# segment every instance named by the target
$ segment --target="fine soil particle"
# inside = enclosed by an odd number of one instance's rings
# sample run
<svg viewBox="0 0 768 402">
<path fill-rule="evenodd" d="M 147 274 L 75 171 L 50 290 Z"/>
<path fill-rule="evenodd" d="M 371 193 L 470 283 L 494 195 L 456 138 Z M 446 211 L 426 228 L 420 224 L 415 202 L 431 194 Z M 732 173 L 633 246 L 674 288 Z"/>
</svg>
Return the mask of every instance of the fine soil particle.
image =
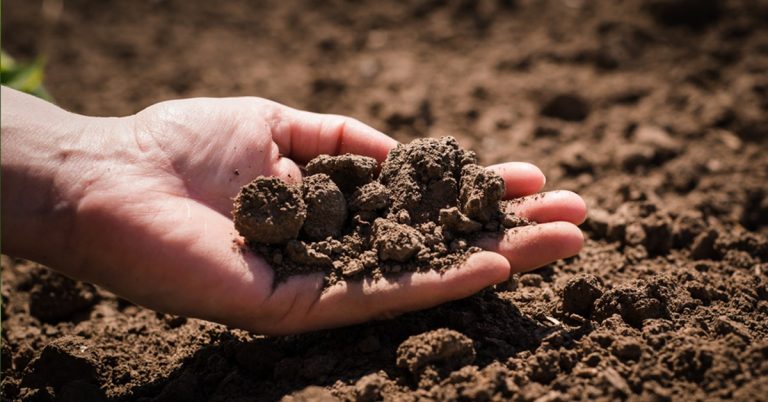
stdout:
<svg viewBox="0 0 768 402">
<path fill-rule="evenodd" d="M 275 178 L 260 177 L 242 188 L 235 201 L 234 219 L 238 230 L 251 248 L 274 265 L 276 273 L 276 284 L 291 275 L 319 271 L 325 273 L 326 285 L 332 285 L 342 279 L 379 278 L 385 274 L 429 270 L 443 271 L 459 264 L 471 253 L 479 249 L 470 245 L 475 237 L 528 223 L 524 220 L 511 218 L 502 212 L 505 183 L 499 175 L 476 164 L 475 154 L 461 149 L 454 138 L 445 137 L 438 139 L 420 139 L 393 149 L 383 163 L 380 176 L 376 177 L 376 161 L 370 158 L 351 154 L 336 156 L 322 155 L 307 163 L 308 174 L 301 185 L 286 184 Z M 296 228 L 303 218 L 301 232 Z"/>
<path fill-rule="evenodd" d="M 584 249 L 578 256 L 543 267 L 473 296 L 419 312 L 340 329 L 283 337 L 264 337 L 197 320 L 157 313 L 76 281 L 74 285 L 32 263 L 2 256 L 2 325 L 0 393 L 4 401 L 274 401 L 278 400 L 407 401 L 765 401 L 768 394 L 768 142 L 768 3 L 754 0 L 498 1 L 342 1 L 318 2 L 233 0 L 225 2 L 69 0 L 55 13 L 40 0 L 3 0 L 3 49 L 24 60 L 46 55 L 45 86 L 58 104 L 69 111 L 100 116 L 130 115 L 158 101 L 199 96 L 260 96 L 313 112 L 350 115 L 406 143 L 416 138 L 450 134 L 479 154 L 476 164 L 487 165 L 516 160 L 534 162 L 547 176 L 546 189 L 568 189 L 585 197 L 589 208 Z M 430 242 L 418 225 L 469 235 L 482 229 L 459 206 L 459 189 L 449 180 L 424 179 L 423 173 L 458 155 L 451 146 L 441 146 L 440 153 L 401 172 L 389 171 L 386 185 L 376 174 L 376 161 L 348 162 L 308 173 L 360 172 L 353 183 L 337 185 L 349 207 L 343 228 L 357 215 L 377 218 L 414 228 Z M 342 231 L 340 238 L 310 240 L 298 219 L 285 250 L 270 255 L 270 262 L 288 260 L 289 251 L 319 272 L 343 257 L 327 258 L 343 244 L 364 244 L 361 235 Z M 471 340 L 475 361 L 446 367 L 426 335 L 449 328 Z M 456 193 L 457 205 L 440 205 L 431 217 L 407 198 L 395 207 L 408 213 L 388 220 L 394 196 L 406 196 L 411 188 Z M 397 365 L 400 346 L 411 336 L 421 340 L 427 365 L 418 377 Z M 380 263 L 379 254 L 370 249 L 339 269 L 356 278 Z M 216 172 L 222 181 L 245 184 L 249 161 Z M 384 267 L 405 269 L 406 264 L 389 260 Z M 301 186 L 291 193 L 304 198 Z"/>
</svg>

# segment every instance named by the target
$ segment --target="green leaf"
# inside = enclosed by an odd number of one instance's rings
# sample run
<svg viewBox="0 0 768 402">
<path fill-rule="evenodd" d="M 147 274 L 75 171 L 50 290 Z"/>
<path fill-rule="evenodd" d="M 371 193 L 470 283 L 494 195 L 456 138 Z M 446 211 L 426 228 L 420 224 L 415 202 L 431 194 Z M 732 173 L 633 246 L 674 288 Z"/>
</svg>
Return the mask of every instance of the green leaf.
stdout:
<svg viewBox="0 0 768 402">
<path fill-rule="evenodd" d="M 52 99 L 43 86 L 44 70 L 45 63 L 43 57 L 38 57 L 33 63 L 20 63 L 16 61 L 9 55 L 3 51 L 0 51 L 0 81 L 2 84 L 21 91 L 32 94 L 47 100 Z"/>
</svg>

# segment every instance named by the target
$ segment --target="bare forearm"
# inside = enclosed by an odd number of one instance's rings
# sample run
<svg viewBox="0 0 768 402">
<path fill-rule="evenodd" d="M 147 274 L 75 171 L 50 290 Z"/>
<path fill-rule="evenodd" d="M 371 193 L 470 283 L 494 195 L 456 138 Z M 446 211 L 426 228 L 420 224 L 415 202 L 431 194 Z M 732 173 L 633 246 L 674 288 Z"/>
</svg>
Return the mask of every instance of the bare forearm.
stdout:
<svg viewBox="0 0 768 402">
<path fill-rule="evenodd" d="M 73 237 L 78 202 L 82 197 L 85 184 L 80 173 L 84 174 L 93 158 L 93 147 L 85 133 L 100 120 L 71 113 L 43 100 L 3 87 L 2 94 L 2 252 L 52 265 L 67 265 L 72 263 Z"/>
<path fill-rule="evenodd" d="M 4 253 L 46 261 L 53 257 L 47 250 L 66 248 L 67 230 L 73 223 L 73 207 L 61 189 L 62 183 L 57 182 L 57 164 L 66 163 L 66 151 L 60 150 L 63 139 L 73 135 L 70 120 L 77 120 L 74 116 L 46 102 L 7 88 L 2 87 L 2 236 Z M 42 247 L 35 247 L 35 243 L 40 243 Z"/>
</svg>

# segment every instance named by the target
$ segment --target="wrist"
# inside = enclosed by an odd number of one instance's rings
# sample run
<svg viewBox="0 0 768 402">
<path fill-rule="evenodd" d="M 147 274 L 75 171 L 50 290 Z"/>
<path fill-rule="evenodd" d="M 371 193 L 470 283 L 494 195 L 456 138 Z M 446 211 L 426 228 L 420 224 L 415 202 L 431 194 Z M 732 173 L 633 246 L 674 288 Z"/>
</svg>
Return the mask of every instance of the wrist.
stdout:
<svg viewBox="0 0 768 402">
<path fill-rule="evenodd" d="M 88 117 L 68 112 L 44 101 L 2 87 L 2 230 L 3 252 L 19 257 L 27 258 L 58 268 L 75 267 L 80 264 L 81 255 L 76 232 L 78 208 L 85 194 L 96 179 L 95 172 L 99 163 L 104 157 L 104 146 L 107 142 L 97 136 L 106 132 L 120 120 Z"/>
</svg>

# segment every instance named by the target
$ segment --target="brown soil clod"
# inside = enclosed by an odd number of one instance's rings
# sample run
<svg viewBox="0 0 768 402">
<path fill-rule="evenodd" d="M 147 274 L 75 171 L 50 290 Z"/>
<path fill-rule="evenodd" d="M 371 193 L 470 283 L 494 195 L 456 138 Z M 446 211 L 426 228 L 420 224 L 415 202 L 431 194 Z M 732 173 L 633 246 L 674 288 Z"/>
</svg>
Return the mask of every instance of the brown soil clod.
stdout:
<svg viewBox="0 0 768 402">
<path fill-rule="evenodd" d="M 541 114 L 545 116 L 555 118 L 566 121 L 582 121 L 587 117 L 590 111 L 590 106 L 585 99 L 578 95 L 574 94 L 561 94 L 554 97 L 544 104 L 541 110 Z"/>
<path fill-rule="evenodd" d="M 324 272 L 328 286 L 339 280 L 364 277 L 378 278 L 387 273 L 393 274 L 433 269 L 441 272 L 458 264 L 477 248 L 471 246 L 472 240 L 483 233 L 496 233 L 509 227 L 524 225 L 528 222 L 502 212 L 501 200 L 505 192 L 505 183 L 499 175 L 476 164 L 475 154 L 461 149 L 454 138 L 444 137 L 439 139 L 420 139 L 393 149 L 383 164 L 380 176 L 376 177 L 376 164 L 373 159 L 354 155 L 329 156 L 324 154 L 309 162 L 306 169 L 309 174 L 300 186 L 292 186 L 274 178 L 259 178 L 243 187 L 235 202 L 235 223 L 247 244 L 275 266 L 277 283 L 291 275 L 314 272 Z"/>
<path fill-rule="evenodd" d="M 313 175 L 323 173 L 329 176 L 345 194 L 353 192 L 357 188 L 373 180 L 378 165 L 375 159 L 358 155 L 347 154 L 337 156 L 321 155 L 313 159 L 306 165 L 306 169 L 309 175 Z"/>
<path fill-rule="evenodd" d="M 313 240 L 321 240 L 327 237 L 339 237 L 345 220 L 347 216 L 347 207 L 345 198 L 337 186 L 327 174 L 316 174 L 306 178 L 302 183 L 303 195 L 307 208 L 307 216 L 302 228 L 307 237 Z"/>
<path fill-rule="evenodd" d="M 366 184 L 357 189 L 351 198 L 349 208 L 355 211 L 374 211 L 384 209 L 390 205 L 390 200 L 388 190 L 379 181 L 375 181 Z"/>
<path fill-rule="evenodd" d="M 480 223 L 469 218 L 465 215 L 456 207 L 440 209 L 439 221 L 441 225 L 448 230 L 456 233 L 467 234 L 476 232 L 482 229 L 483 225 Z"/>
<path fill-rule="evenodd" d="M 410 259 L 423 249 L 424 236 L 416 229 L 404 224 L 393 222 L 389 220 L 379 218 L 374 222 L 373 231 L 373 245 L 378 250 L 379 258 L 383 261 L 391 261 L 404 262 Z"/>
<path fill-rule="evenodd" d="M 29 308 L 30 314 L 44 322 L 54 323 L 68 319 L 77 313 L 84 311 L 98 301 L 98 296 L 96 290 L 92 285 L 76 281 L 48 269 L 38 269 L 35 273 L 36 284 L 30 289 Z"/>
<path fill-rule="evenodd" d="M 474 153 L 461 150 L 456 140 L 450 137 L 444 137 L 440 139 L 417 139 L 407 145 L 400 145 L 391 151 L 383 165 L 379 180 L 385 186 L 392 191 L 392 202 L 390 213 L 396 213 L 402 210 L 407 211 L 414 223 L 438 220 L 439 209 L 457 206 L 458 188 L 462 167 L 467 164 L 477 162 Z"/>
<path fill-rule="evenodd" d="M 56 340 L 46 345 L 27 367 L 25 371 L 26 375 L 24 381 L 26 386 L 51 386 L 55 388 L 59 388 L 71 382 L 80 381 L 95 382 L 97 378 L 96 370 L 98 358 L 97 352 L 86 347 L 87 341 L 81 337 L 67 336 Z"/>
<path fill-rule="evenodd" d="M 416 379 L 427 369 L 431 367 L 444 375 L 452 371 L 474 362 L 476 355 L 472 340 L 465 335 L 456 331 L 443 328 L 413 336 L 407 339 L 398 347 L 396 364 L 399 368 L 409 371 Z"/>
<path fill-rule="evenodd" d="M 300 188 L 287 184 L 278 178 L 270 177 L 260 177 L 243 187 L 235 200 L 235 208 L 233 212 L 235 227 L 250 243 L 279 244 L 296 238 L 307 216 L 307 210 Z"/>
<path fill-rule="evenodd" d="M 568 280 L 563 290 L 563 309 L 569 312 L 579 314 L 583 316 L 588 316 L 592 309 L 595 301 L 602 295 L 601 285 L 598 278 L 593 275 L 583 274 L 579 274 Z"/>
<path fill-rule="evenodd" d="M 295 240 L 291 240 L 286 245 L 285 249 L 289 258 L 295 263 L 310 266 L 329 266 L 332 264 L 332 260 L 328 255 L 314 249 L 301 241 Z"/>
<path fill-rule="evenodd" d="M 459 197 L 462 210 L 468 217 L 484 223 L 488 222 L 498 213 L 499 207 L 499 203 L 503 197 L 505 192 L 505 185 L 502 178 L 497 174 L 475 164 L 468 164 L 462 167 Z"/>
<path fill-rule="evenodd" d="M 617 313 L 629 325 L 641 329 L 645 320 L 657 318 L 667 318 L 674 312 L 678 312 L 693 305 L 690 295 L 680 291 L 676 284 L 668 278 L 661 276 L 649 282 L 638 281 L 635 283 L 619 286 L 606 292 L 595 301 L 594 308 L 594 319 L 602 321 Z"/>
</svg>

